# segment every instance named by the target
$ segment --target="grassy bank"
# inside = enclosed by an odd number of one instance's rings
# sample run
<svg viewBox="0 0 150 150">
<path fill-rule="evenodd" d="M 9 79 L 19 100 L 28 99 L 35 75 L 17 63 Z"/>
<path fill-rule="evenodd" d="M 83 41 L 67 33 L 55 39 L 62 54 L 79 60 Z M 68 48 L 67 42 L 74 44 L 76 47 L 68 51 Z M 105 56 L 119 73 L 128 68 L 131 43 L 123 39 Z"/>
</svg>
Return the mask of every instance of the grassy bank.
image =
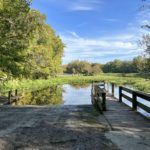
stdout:
<svg viewBox="0 0 150 150">
<path fill-rule="evenodd" d="M 120 74 L 100 74 L 102 75 L 92 76 L 60 76 L 55 78 L 51 78 L 47 80 L 40 79 L 38 80 L 28 80 L 24 79 L 20 80 L 16 80 L 8 81 L 3 87 L 1 84 L 1 91 L 7 91 L 11 89 L 16 89 L 23 90 L 21 89 L 30 90 L 34 90 L 41 89 L 47 87 L 51 85 L 62 84 L 78 84 L 89 83 L 95 80 L 97 81 L 101 81 L 112 82 L 118 85 L 128 84 L 132 85 L 135 89 L 145 92 L 150 93 L 150 81 L 146 76 L 146 78 L 142 76 L 140 77 L 135 74 L 128 74 L 124 75 Z"/>
</svg>

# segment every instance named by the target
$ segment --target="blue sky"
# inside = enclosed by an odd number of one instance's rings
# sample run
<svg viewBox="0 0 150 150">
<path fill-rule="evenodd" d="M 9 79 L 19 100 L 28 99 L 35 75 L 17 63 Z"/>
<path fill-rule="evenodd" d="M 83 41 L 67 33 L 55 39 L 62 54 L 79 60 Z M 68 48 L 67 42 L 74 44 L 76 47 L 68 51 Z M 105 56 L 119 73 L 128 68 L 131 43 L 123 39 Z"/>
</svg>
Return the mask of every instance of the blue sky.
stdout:
<svg viewBox="0 0 150 150">
<path fill-rule="evenodd" d="M 150 14 L 139 11 L 139 8 L 141 4 L 141 0 L 34 0 L 31 7 L 38 10 L 42 13 L 46 14 L 47 18 L 47 23 L 53 27 L 56 32 L 62 39 L 66 46 L 63 59 L 63 65 L 71 61 L 76 59 L 81 60 L 85 60 L 93 62 L 105 63 L 112 60 L 116 59 L 129 60 L 138 55 L 141 55 L 143 50 L 139 47 L 138 42 L 142 34 L 147 32 L 145 30 L 140 28 L 140 25 L 150 20 Z"/>
</svg>

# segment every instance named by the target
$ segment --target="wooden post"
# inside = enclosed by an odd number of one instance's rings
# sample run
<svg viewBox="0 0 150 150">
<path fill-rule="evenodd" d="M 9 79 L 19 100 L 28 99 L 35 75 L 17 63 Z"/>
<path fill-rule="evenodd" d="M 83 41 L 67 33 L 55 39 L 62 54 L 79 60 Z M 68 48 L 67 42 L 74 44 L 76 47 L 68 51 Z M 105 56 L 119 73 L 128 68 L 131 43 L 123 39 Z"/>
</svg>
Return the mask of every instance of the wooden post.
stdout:
<svg viewBox="0 0 150 150">
<path fill-rule="evenodd" d="M 104 80 L 104 89 L 106 89 L 106 84 Z"/>
<path fill-rule="evenodd" d="M 8 94 L 8 103 L 11 104 L 11 101 L 12 91 L 9 91 Z"/>
<path fill-rule="evenodd" d="M 123 87 L 119 86 L 119 102 L 122 102 L 122 88 Z"/>
<path fill-rule="evenodd" d="M 107 92 L 109 92 L 109 84 L 107 82 Z"/>
<path fill-rule="evenodd" d="M 15 96 L 18 96 L 18 90 L 16 88 L 15 92 Z"/>
<path fill-rule="evenodd" d="M 137 98 L 136 93 L 137 92 L 133 91 L 132 96 L 132 108 L 133 110 L 137 110 Z"/>
<path fill-rule="evenodd" d="M 103 111 L 106 111 L 106 93 L 104 91 L 102 94 L 102 107 Z"/>
<path fill-rule="evenodd" d="M 114 83 L 111 83 L 112 87 L 112 94 L 114 97 Z"/>
</svg>

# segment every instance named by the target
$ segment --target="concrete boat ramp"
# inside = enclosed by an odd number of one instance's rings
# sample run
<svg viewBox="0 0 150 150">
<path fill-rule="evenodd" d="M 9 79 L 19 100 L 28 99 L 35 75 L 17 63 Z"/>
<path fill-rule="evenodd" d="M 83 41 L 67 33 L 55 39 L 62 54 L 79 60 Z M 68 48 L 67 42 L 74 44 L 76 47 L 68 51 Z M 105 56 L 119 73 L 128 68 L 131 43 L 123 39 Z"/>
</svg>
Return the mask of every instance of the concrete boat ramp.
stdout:
<svg viewBox="0 0 150 150">
<path fill-rule="evenodd" d="M 0 106 L 0 150 L 150 150 L 150 123 L 148 119 L 133 111 L 122 103 L 120 103 L 114 98 L 110 96 L 107 96 L 107 111 L 103 115 L 96 111 L 92 105 L 68 106 L 54 106 L 50 107 L 44 106 L 28 106 L 24 107 L 14 106 Z"/>
</svg>

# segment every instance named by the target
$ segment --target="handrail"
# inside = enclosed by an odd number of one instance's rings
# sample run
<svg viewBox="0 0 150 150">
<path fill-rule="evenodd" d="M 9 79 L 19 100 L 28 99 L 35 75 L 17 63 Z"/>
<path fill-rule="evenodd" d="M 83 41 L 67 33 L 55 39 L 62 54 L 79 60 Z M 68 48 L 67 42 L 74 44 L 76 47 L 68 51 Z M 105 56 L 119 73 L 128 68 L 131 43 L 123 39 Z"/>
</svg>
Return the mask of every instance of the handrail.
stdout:
<svg viewBox="0 0 150 150">
<path fill-rule="evenodd" d="M 7 100 L 7 101 L 2 104 L 5 105 L 9 105 L 15 102 L 20 99 L 20 96 L 18 96 L 18 91 L 17 88 L 14 92 L 14 94 L 12 90 L 8 92 L 8 96 L 6 96 L 0 97 L 1 98 Z"/>
<path fill-rule="evenodd" d="M 122 87 L 122 91 L 123 90 L 131 94 L 133 93 L 133 90 L 130 89 L 125 87 Z"/>
<path fill-rule="evenodd" d="M 106 96 L 105 83 L 101 84 L 94 84 L 93 82 L 92 87 L 91 95 L 92 97 L 92 102 L 97 108 L 98 106 L 98 108 L 102 114 L 104 110 L 105 112 L 106 110 Z"/>
<path fill-rule="evenodd" d="M 122 98 L 124 98 L 132 103 L 132 108 L 133 110 L 137 110 L 137 106 L 138 107 L 146 111 L 146 112 L 150 113 L 150 107 L 146 106 L 146 105 L 139 101 L 137 101 L 137 97 L 144 99 L 144 100 L 149 102 L 150 100 L 150 94 L 148 94 L 138 91 L 132 90 L 122 86 L 119 86 L 119 102 L 122 102 Z M 124 91 L 131 94 L 133 96 L 131 97 L 130 97 L 124 93 L 122 92 Z"/>
</svg>

